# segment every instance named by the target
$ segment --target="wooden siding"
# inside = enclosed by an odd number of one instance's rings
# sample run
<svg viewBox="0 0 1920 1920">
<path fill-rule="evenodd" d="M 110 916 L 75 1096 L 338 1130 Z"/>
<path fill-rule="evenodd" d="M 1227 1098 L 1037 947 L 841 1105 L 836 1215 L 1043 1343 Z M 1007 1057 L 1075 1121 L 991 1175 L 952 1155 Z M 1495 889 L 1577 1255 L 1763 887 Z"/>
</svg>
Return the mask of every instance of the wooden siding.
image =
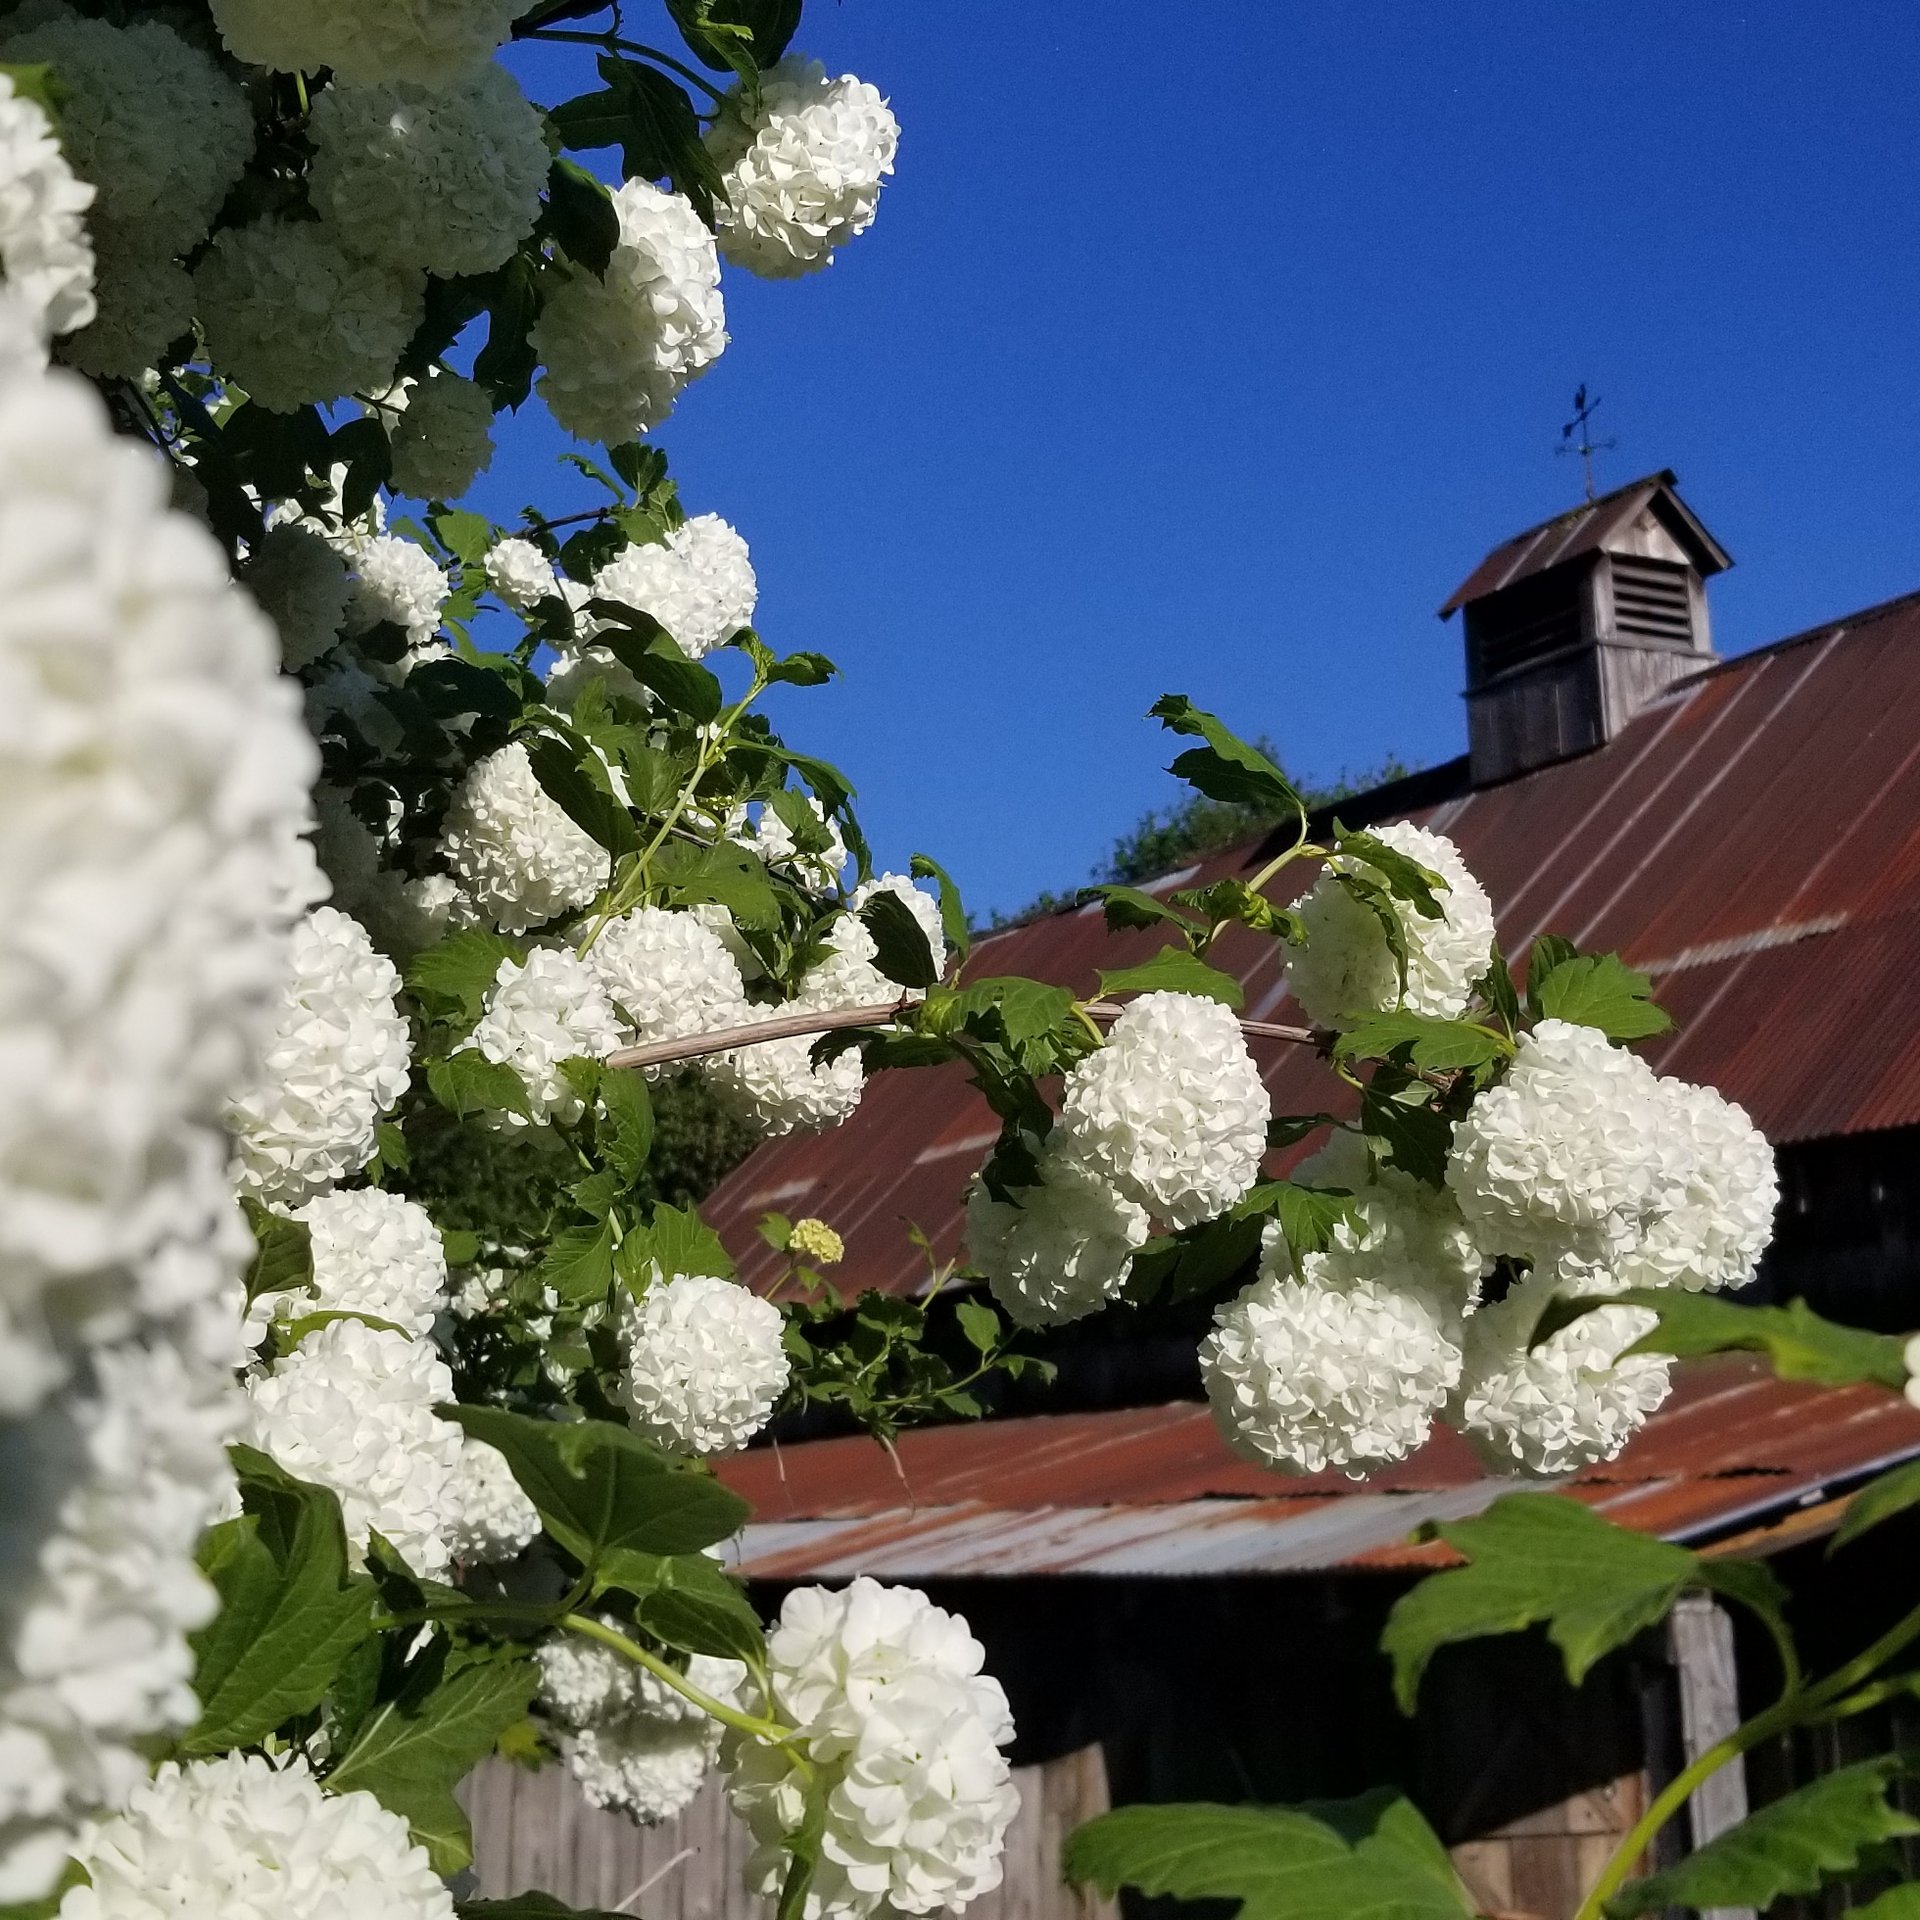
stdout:
<svg viewBox="0 0 1920 1920">
<path fill-rule="evenodd" d="M 732 1817 L 716 1777 L 678 1819 L 650 1829 L 588 1806 L 563 1766 L 531 1773 L 496 1759 L 481 1767 L 461 1790 L 474 1830 L 476 1892 L 487 1899 L 540 1889 L 576 1906 L 645 1915 L 645 1920 L 765 1920 L 772 1906 L 745 1894 L 742 1874 L 750 1846 L 744 1827 Z M 1003 1885 L 967 1908 L 968 1920 L 1118 1920 L 1112 1904 L 1075 1894 L 1061 1883 L 1060 1858 L 1065 1835 L 1110 1805 L 1101 1749 L 1091 1746 L 1044 1765 L 1016 1770 L 1022 1805 L 1008 1838 Z"/>
</svg>

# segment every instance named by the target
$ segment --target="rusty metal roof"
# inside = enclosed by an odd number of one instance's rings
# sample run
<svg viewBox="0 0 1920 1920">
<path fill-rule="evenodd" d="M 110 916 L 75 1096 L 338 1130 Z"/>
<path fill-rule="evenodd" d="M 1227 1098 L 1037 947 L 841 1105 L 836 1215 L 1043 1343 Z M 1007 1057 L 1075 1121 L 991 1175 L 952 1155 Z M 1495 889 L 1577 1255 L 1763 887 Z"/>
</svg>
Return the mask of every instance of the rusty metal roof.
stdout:
<svg viewBox="0 0 1920 1920">
<path fill-rule="evenodd" d="M 1679 1030 L 1644 1049 L 1656 1068 L 1713 1085 L 1742 1104 L 1776 1144 L 1920 1123 L 1920 594 L 1914 594 L 1709 669 L 1668 691 L 1603 748 L 1488 789 L 1421 776 L 1346 809 L 1349 819 L 1408 816 L 1451 836 L 1493 897 L 1509 953 L 1550 930 L 1650 969 Z M 789 1138 L 760 1147 L 702 1207 L 754 1282 L 772 1281 L 779 1265 L 753 1229 L 765 1210 L 822 1215 L 846 1237 L 849 1261 L 835 1276 L 857 1288 L 915 1289 L 926 1275 L 904 1227 L 917 1222 L 944 1256 L 957 1250 L 965 1181 L 987 1154 L 996 1123 L 957 1068 L 876 1075 L 853 1119 L 826 1136 Z M 980 941 L 969 974 L 1021 973 L 1092 991 L 1095 969 L 1145 957 L 1165 942 L 1153 932 L 1107 933 L 1096 905 L 1052 915 Z M 1217 953 L 1245 981 L 1249 1017 L 1287 1019 L 1278 944 L 1234 933 Z M 1304 1050 L 1260 1042 L 1256 1049 L 1279 1112 L 1328 1107 L 1331 1078 Z M 1261 856 L 1257 844 L 1216 854 L 1157 888 L 1249 872 Z"/>
<path fill-rule="evenodd" d="M 741 1570 L 761 1579 L 986 1577 L 1409 1569 L 1445 1561 L 1447 1549 L 1408 1542 L 1420 1523 L 1475 1514 L 1507 1491 L 1552 1484 L 1625 1525 L 1678 1542 L 1762 1553 L 1834 1524 L 1847 1490 L 1878 1470 L 1920 1454 L 1920 1413 L 1881 1388 L 1822 1389 L 1780 1382 L 1753 1356 L 1726 1356 L 1681 1367 L 1673 1395 L 1617 1460 L 1557 1483 L 1488 1476 L 1462 1441 L 1444 1429 L 1414 1458 L 1359 1485 L 1331 1473 L 1287 1480 L 1232 1456 L 1203 1406 L 1189 1404 L 1009 1420 L 907 1433 L 899 1442 L 899 1470 L 864 1436 L 815 1441 L 720 1462 L 721 1475 L 756 1507 L 738 1552 Z"/>
<path fill-rule="evenodd" d="M 1693 556 L 1696 570 L 1705 577 L 1725 570 L 1733 560 L 1679 497 L 1674 472 L 1665 469 L 1579 506 L 1503 543 L 1491 552 L 1439 610 L 1442 620 L 1464 605 L 1522 580 L 1614 544 L 1650 505 Z"/>
</svg>

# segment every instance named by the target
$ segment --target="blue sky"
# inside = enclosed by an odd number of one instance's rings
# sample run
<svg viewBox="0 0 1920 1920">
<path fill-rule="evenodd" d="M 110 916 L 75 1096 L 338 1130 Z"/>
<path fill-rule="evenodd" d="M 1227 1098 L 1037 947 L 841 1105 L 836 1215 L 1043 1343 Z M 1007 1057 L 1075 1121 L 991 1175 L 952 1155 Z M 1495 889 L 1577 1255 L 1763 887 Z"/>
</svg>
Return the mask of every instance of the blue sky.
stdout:
<svg viewBox="0 0 1920 1920">
<path fill-rule="evenodd" d="M 1738 564 L 1711 589 L 1718 644 L 1733 653 L 1919 585 L 1920 396 L 1910 372 L 1920 312 L 1911 99 L 1920 76 L 1920 7 L 1855 0 L 1837 12 L 1800 5 L 1493 3 L 1063 0 L 1045 9 L 1006 0 L 812 0 L 799 45 L 887 91 L 903 125 L 901 161 L 875 227 L 821 276 L 781 286 L 728 275 L 730 349 L 660 432 L 690 510 L 722 512 L 751 542 L 768 640 L 828 652 L 846 678 L 777 705 L 788 736 L 846 767 L 883 862 L 924 847 L 954 868 L 977 912 L 1081 881 L 1142 809 L 1173 797 L 1163 736 L 1141 716 L 1158 692 L 1177 689 L 1277 744 L 1299 774 L 1448 758 L 1463 746 L 1458 630 L 1433 612 L 1488 546 L 1579 498 L 1577 465 L 1552 453 L 1576 383 L 1601 394 L 1602 486 L 1666 465 Z M 560 440 L 527 410 L 473 502 L 501 516 L 557 488 L 547 462 Z M 546 49 L 522 71 L 544 101 L 594 84 L 559 85 Z"/>
</svg>

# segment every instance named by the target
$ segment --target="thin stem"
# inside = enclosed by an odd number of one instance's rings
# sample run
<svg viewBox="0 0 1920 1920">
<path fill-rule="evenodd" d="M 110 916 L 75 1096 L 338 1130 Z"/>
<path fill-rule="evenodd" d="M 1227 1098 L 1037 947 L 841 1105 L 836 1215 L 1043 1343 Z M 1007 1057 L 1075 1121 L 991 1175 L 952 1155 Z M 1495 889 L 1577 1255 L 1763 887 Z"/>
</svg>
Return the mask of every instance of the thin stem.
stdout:
<svg viewBox="0 0 1920 1920">
<path fill-rule="evenodd" d="M 896 1001 L 828 1011 L 775 1016 L 755 1023 L 617 1051 L 605 1057 L 603 1064 L 614 1069 L 638 1068 L 701 1058 L 745 1046 L 847 1029 L 879 1028 L 893 1023 L 917 1003 L 904 995 Z M 1267 1022 L 1242 1020 L 1238 1025 L 1245 1035 L 1307 1046 L 1317 1045 L 1316 1035 L 1309 1029 Z M 1121 1005 L 1109 1002 L 1082 1003 L 1080 1010 L 1091 1021 L 1112 1022 L 1126 1010 Z"/>
<path fill-rule="evenodd" d="M 594 45 L 644 58 L 674 73 L 707 94 L 717 104 L 723 102 L 726 94 L 699 73 L 665 52 L 645 44 L 623 38 L 615 34 L 537 27 L 518 37 L 523 38 Z"/>
<path fill-rule="evenodd" d="M 596 1641 L 636 1663 L 722 1724 L 774 1745 L 791 1748 L 796 1731 L 774 1721 L 750 1715 L 728 1705 L 694 1685 L 669 1662 L 594 1617 L 570 1611 L 558 1623 L 570 1631 Z M 795 1751 L 792 1756 L 804 1773 L 812 1772 L 803 1757 Z"/>
</svg>

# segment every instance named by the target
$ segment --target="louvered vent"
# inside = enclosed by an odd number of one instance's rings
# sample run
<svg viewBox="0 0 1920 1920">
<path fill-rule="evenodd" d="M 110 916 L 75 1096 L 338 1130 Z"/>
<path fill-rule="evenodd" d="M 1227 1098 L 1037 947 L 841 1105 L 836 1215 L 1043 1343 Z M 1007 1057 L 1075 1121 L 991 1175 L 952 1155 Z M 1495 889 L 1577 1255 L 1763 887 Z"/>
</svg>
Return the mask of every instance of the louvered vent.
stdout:
<svg viewBox="0 0 1920 1920">
<path fill-rule="evenodd" d="M 1468 638 L 1472 649 L 1476 682 L 1484 683 L 1574 647 L 1580 642 L 1585 583 L 1579 571 L 1565 568 L 1522 583 L 1467 609 Z"/>
<path fill-rule="evenodd" d="M 1693 643 L 1692 607 L 1686 568 L 1617 553 L 1612 559 L 1615 636 L 1620 639 L 1640 641 L 1664 646 L 1691 647 Z"/>
</svg>

